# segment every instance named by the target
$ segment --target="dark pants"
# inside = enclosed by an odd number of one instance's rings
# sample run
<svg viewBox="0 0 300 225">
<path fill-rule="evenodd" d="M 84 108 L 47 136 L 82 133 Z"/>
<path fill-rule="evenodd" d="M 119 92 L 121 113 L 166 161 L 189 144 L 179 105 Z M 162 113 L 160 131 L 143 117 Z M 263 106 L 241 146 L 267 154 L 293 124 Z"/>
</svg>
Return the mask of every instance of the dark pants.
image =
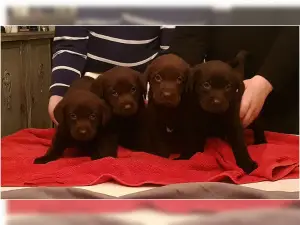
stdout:
<svg viewBox="0 0 300 225">
<path fill-rule="evenodd" d="M 262 116 L 264 124 L 265 131 L 270 131 L 282 133 L 295 134 L 299 134 L 299 98 L 293 98 L 295 99 L 287 98 L 275 98 L 270 101 L 267 101 L 262 112 Z"/>
</svg>

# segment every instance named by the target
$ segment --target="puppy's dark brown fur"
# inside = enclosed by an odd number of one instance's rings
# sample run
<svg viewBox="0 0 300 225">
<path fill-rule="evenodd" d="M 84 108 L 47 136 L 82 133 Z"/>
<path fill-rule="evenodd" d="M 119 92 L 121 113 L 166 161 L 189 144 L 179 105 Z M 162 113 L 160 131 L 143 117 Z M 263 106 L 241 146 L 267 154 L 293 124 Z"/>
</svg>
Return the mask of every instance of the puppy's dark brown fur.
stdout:
<svg viewBox="0 0 300 225">
<path fill-rule="evenodd" d="M 148 130 L 151 143 L 149 147 L 153 153 L 157 154 L 163 157 L 169 157 L 170 154 L 180 151 L 184 137 L 185 98 L 187 87 L 186 88 L 188 77 L 190 74 L 190 69 L 188 64 L 184 60 L 177 56 L 172 54 L 168 54 L 156 58 L 147 68 L 145 73 L 146 79 L 149 83 L 150 87 L 148 96 L 149 100 L 147 108 L 147 116 Z"/>
<path fill-rule="evenodd" d="M 109 124 L 109 133 L 106 138 L 110 140 L 110 145 L 106 148 L 116 149 L 119 144 L 127 148 L 136 149 L 135 140 L 138 140 L 139 132 L 138 133 L 139 127 L 142 121 L 141 116 L 145 106 L 144 98 L 146 90 L 146 88 L 142 79 L 142 74 L 130 68 L 124 67 L 115 67 L 101 75 L 95 80 L 91 88 L 91 91 L 99 96 L 99 97 L 104 99 L 109 105 L 113 113 L 111 122 Z"/>
<path fill-rule="evenodd" d="M 193 138 L 198 144 L 198 151 L 204 151 L 205 138 L 212 136 L 224 138 L 228 141 L 231 146 L 236 159 L 237 165 L 242 168 L 245 172 L 249 173 L 256 169 L 257 165 L 251 158 L 248 153 L 244 138 L 244 131 L 239 116 L 241 99 L 245 88 L 243 81 L 243 60 L 246 55 L 240 53 L 235 60 L 228 64 L 224 62 L 215 60 L 206 62 L 196 66 L 193 70 L 193 78 L 190 84 L 194 94 L 192 98 L 193 104 L 196 110 L 195 111 L 192 123 L 197 125 L 198 129 Z M 259 133 L 255 133 L 256 143 L 265 143 L 264 131 L 256 130 L 255 131 Z M 181 155 L 181 158 L 187 158 L 194 154 L 190 152 L 189 156 L 187 152 Z"/>
<path fill-rule="evenodd" d="M 110 119 L 111 113 L 109 108 L 105 102 L 89 91 L 90 85 L 93 83 L 91 78 L 84 77 L 75 81 L 68 90 L 62 101 L 59 102 L 54 111 L 55 117 L 59 124 L 57 128 L 57 131 L 52 141 L 52 145 L 44 156 L 35 159 L 34 163 L 39 164 L 43 164 L 60 158 L 63 154 L 65 149 L 71 147 L 75 147 L 79 149 L 82 154 L 89 155 L 92 159 L 96 159 L 107 156 L 116 156 L 116 152 L 106 152 L 101 149 L 103 144 L 101 135 L 103 134 L 104 128 Z"/>
</svg>

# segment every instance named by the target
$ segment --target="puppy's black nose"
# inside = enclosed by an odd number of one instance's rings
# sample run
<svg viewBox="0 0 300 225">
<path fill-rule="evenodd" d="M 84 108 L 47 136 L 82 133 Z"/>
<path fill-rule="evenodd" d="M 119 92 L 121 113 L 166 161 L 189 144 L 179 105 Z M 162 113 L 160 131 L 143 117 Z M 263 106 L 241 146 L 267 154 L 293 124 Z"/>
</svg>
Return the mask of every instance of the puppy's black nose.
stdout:
<svg viewBox="0 0 300 225">
<path fill-rule="evenodd" d="M 87 131 L 86 129 L 81 129 L 80 128 L 79 133 L 84 135 L 85 133 L 86 135 Z"/>
<path fill-rule="evenodd" d="M 132 105 L 130 104 L 125 104 L 124 107 L 124 109 L 128 110 L 126 109 L 131 109 L 132 107 Z"/>
<path fill-rule="evenodd" d="M 216 104 L 220 104 L 221 103 L 220 99 L 215 98 L 214 100 L 213 98 L 213 103 Z"/>
<path fill-rule="evenodd" d="M 164 91 L 163 94 L 164 97 L 170 97 L 171 96 L 171 92 Z"/>
</svg>

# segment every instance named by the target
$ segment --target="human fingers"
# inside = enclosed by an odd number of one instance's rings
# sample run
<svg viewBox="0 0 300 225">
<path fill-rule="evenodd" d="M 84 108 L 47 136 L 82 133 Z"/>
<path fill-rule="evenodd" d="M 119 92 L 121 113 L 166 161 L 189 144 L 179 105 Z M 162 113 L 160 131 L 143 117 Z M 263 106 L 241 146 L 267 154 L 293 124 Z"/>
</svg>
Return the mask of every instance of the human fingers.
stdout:
<svg viewBox="0 0 300 225">
<path fill-rule="evenodd" d="M 251 114 L 251 116 L 245 125 L 245 127 L 247 127 L 252 124 L 254 120 L 258 117 L 259 111 L 258 110 L 254 110 Z"/>
<path fill-rule="evenodd" d="M 247 112 L 245 116 L 242 120 L 243 127 L 245 128 L 249 126 L 252 122 L 254 117 L 254 109 L 250 106 L 248 111 Z"/>
<path fill-rule="evenodd" d="M 57 124 L 58 126 L 58 123 L 55 118 L 54 115 L 54 108 L 50 107 L 48 107 L 48 111 L 50 118 L 56 126 Z"/>
<path fill-rule="evenodd" d="M 247 79 L 243 81 L 245 86 L 245 89 L 247 89 L 251 80 L 249 79 Z"/>
<path fill-rule="evenodd" d="M 62 99 L 62 97 L 60 96 L 51 96 L 49 100 L 48 108 L 48 112 L 51 119 L 57 126 L 58 124 L 58 123 L 54 116 L 54 110 L 56 106 Z"/>
</svg>

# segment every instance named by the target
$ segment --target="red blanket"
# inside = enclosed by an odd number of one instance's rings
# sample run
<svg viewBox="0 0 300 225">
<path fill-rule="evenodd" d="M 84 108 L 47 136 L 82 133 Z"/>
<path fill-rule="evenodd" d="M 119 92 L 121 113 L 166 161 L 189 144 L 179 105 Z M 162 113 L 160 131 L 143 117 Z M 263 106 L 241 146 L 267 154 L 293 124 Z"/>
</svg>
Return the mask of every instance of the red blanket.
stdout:
<svg viewBox="0 0 300 225">
<path fill-rule="evenodd" d="M 121 184 L 131 186 L 140 186 L 144 184 L 159 184 L 164 185 L 168 184 L 192 182 L 217 181 L 226 181 L 230 180 L 237 184 L 255 182 L 268 180 L 272 181 L 281 179 L 294 178 L 299 178 L 299 137 L 297 136 L 266 132 L 268 144 L 258 145 L 250 145 L 248 148 L 253 159 L 258 163 L 259 167 L 248 176 L 235 164 L 235 159 L 229 146 L 225 143 L 218 139 L 213 139 L 209 140 L 204 153 L 197 153 L 189 160 L 182 160 L 176 161 L 141 152 L 134 152 L 120 147 L 117 159 L 109 157 L 94 161 L 87 157 L 67 157 L 42 165 L 33 164 L 34 158 L 43 155 L 50 145 L 54 130 L 26 129 L 9 136 L 2 139 L 2 152 L 1 156 L 2 164 L 2 186 L 70 186 L 93 185 L 113 180 Z M 251 142 L 251 133 L 247 131 L 247 141 Z"/>
</svg>

